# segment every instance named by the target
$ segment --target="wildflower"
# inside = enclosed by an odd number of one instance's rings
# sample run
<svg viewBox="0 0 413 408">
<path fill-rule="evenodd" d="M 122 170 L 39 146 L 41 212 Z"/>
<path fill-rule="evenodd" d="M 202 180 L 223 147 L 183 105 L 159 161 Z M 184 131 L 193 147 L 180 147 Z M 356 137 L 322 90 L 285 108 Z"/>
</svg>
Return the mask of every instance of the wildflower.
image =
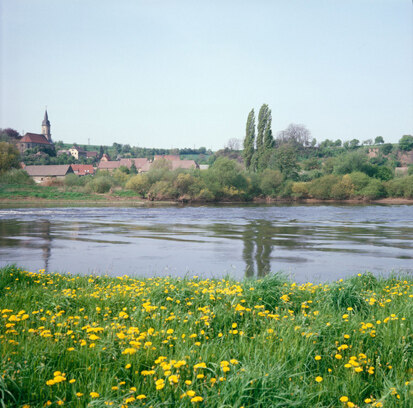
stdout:
<svg viewBox="0 0 413 408">
<path fill-rule="evenodd" d="M 76 395 L 78 397 L 80 397 L 84 395 L 83 393 L 79 392 L 77 392 Z"/>
<path fill-rule="evenodd" d="M 194 402 L 199 402 L 203 401 L 203 398 L 199 396 L 195 396 L 197 397 L 193 397 L 191 400 L 191 402 L 196 403 Z"/>
<path fill-rule="evenodd" d="M 340 354 L 336 354 L 335 357 L 335 358 L 339 360 L 343 358 L 342 357 Z"/>
<path fill-rule="evenodd" d="M 340 401 L 343 402 L 347 402 L 348 401 L 348 397 L 346 396 L 342 396 L 341 398 L 340 396 Z"/>
<path fill-rule="evenodd" d="M 313 358 L 316 358 L 314 359 L 318 361 L 321 360 L 321 356 L 319 355 L 317 355 Z"/>
<path fill-rule="evenodd" d="M 98 398 L 99 397 L 99 393 L 95 392 L 90 392 L 90 397 L 93 398 Z"/>
<path fill-rule="evenodd" d="M 315 379 L 315 381 L 319 383 L 323 381 L 323 377 L 319 376 L 318 375 Z"/>
<path fill-rule="evenodd" d="M 142 394 L 139 395 L 135 398 L 138 400 L 146 399 L 147 398 L 146 395 Z"/>
</svg>

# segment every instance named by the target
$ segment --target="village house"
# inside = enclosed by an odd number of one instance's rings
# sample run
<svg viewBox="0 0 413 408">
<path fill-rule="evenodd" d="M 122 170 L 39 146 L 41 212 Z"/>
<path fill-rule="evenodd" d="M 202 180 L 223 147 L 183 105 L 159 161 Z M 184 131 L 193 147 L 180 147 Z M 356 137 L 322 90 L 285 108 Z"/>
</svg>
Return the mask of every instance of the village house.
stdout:
<svg viewBox="0 0 413 408">
<path fill-rule="evenodd" d="M 154 161 L 160 160 L 163 159 L 171 162 L 172 164 L 172 170 L 181 169 L 192 169 L 199 168 L 198 164 L 193 160 L 181 160 L 179 155 L 155 155 L 154 157 Z"/>
<path fill-rule="evenodd" d="M 85 157 L 86 159 L 86 151 L 78 146 L 77 145 L 73 145 L 68 151 L 76 160 L 79 160 L 80 157 Z"/>
<path fill-rule="evenodd" d="M 74 173 L 75 174 L 80 176 L 89 175 L 93 175 L 95 172 L 93 165 L 89 164 L 72 164 L 71 166 Z"/>
<path fill-rule="evenodd" d="M 80 160 L 78 159 L 82 157 L 87 158 L 93 158 L 98 157 L 98 152 L 96 151 L 87 151 L 80 147 L 76 145 L 74 145 L 69 149 L 67 150 L 68 154 L 72 155 L 76 160 Z"/>
<path fill-rule="evenodd" d="M 108 154 L 104 153 L 101 158 L 101 161 L 111 161 L 111 160 Z"/>
<path fill-rule="evenodd" d="M 171 161 L 178 161 L 180 160 L 180 156 L 178 155 L 155 155 L 154 157 L 154 161 L 158 160 L 163 159 Z"/>
<path fill-rule="evenodd" d="M 124 166 L 128 168 L 129 170 L 132 166 L 132 164 L 134 164 L 138 172 L 145 172 L 149 171 L 150 166 L 151 162 L 146 158 L 123 158 L 121 159 L 120 160 L 120 166 Z"/>
<path fill-rule="evenodd" d="M 194 160 L 181 160 L 178 156 L 170 155 L 162 156 L 158 155 L 154 157 L 157 159 L 152 162 L 146 158 L 123 158 L 119 160 L 115 161 L 106 160 L 102 159 L 99 163 L 98 168 L 99 170 L 103 170 L 112 171 L 122 166 L 124 166 L 130 169 L 134 163 L 138 173 L 148 172 L 155 161 L 162 159 L 168 160 L 171 164 L 171 170 L 182 169 L 191 169 L 200 168 Z"/>
<path fill-rule="evenodd" d="M 74 173 L 73 169 L 72 169 L 71 165 L 29 165 L 24 167 L 24 169 L 33 180 L 37 183 L 43 183 L 43 182 L 55 179 L 63 179 L 68 174 Z"/>
<path fill-rule="evenodd" d="M 105 160 L 101 159 L 98 165 L 98 170 L 101 170 L 112 171 L 120 167 L 120 161 L 115 161 Z"/>
</svg>

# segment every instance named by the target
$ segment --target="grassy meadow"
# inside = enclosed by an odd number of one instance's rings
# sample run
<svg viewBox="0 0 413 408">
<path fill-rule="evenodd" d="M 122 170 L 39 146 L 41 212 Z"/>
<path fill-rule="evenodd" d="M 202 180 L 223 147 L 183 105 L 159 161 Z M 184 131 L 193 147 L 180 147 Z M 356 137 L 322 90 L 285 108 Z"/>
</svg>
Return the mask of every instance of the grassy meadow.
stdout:
<svg viewBox="0 0 413 408">
<path fill-rule="evenodd" d="M 11 266 L 0 269 L 0 343 L 1 353 L 0 376 L 0 407 L 156 407 L 409 407 L 413 400 L 413 282 L 411 277 L 374 278 L 370 273 L 328 284 L 296 284 L 276 275 L 253 281 L 164 278 L 139 279 L 65 275 L 25 271 Z"/>
</svg>

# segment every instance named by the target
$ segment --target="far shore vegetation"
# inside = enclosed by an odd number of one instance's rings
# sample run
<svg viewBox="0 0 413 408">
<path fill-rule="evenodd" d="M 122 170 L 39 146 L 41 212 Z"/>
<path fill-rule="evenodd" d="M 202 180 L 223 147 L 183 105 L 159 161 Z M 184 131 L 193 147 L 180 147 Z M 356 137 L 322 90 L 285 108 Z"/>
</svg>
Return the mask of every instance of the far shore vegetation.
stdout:
<svg viewBox="0 0 413 408">
<path fill-rule="evenodd" d="M 67 155 L 56 157 L 56 152 L 27 151 L 21 156 L 12 143 L 18 139 L 18 133 L 9 128 L 0 131 L 0 200 L 26 200 L 34 198 L 56 200 L 106 200 L 111 199 L 189 202 L 243 202 L 257 200 L 379 200 L 385 198 L 413 199 L 413 163 L 413 135 L 403 135 L 398 144 L 385 143 L 383 136 L 361 142 L 355 138 L 349 141 L 326 140 L 318 144 L 304 125 L 292 124 L 273 137 L 271 126 L 271 111 L 265 103 L 260 109 L 256 126 L 254 109 L 248 114 L 245 137 L 242 148 L 240 140 L 230 139 L 225 149 L 213 152 L 204 149 L 155 149 L 137 148 L 116 143 L 112 147 L 94 146 L 101 154 L 109 152 L 114 158 L 145 157 L 152 159 L 154 154 L 178 154 L 181 158 L 194 160 L 199 164 L 209 164 L 209 169 L 171 170 L 171 163 L 164 159 L 152 163 L 149 172 L 136 174 L 136 168 L 119 167 L 112 172 L 97 171 L 95 175 L 79 176 L 70 173 L 63 179 L 50 180 L 41 185 L 36 185 L 20 167 L 21 160 L 26 164 L 55 164 L 88 163 L 96 165 L 100 157 L 77 160 Z M 62 142 L 57 142 L 55 147 L 68 147 Z"/>
<path fill-rule="evenodd" d="M 279 275 L 270 275 L 260 280 L 244 280 L 159 277 L 145 279 L 88 275 L 82 276 L 44 272 L 29 272 L 13 266 L 0 268 L 0 345 L 1 349 L 0 406 L 13 408 L 81 407 L 212 407 L 255 408 L 282 407 L 394 408 L 411 406 L 413 395 L 412 369 L 413 283 L 411 276 L 376 277 L 367 273 L 330 283 L 312 284 L 296 284 Z"/>
</svg>

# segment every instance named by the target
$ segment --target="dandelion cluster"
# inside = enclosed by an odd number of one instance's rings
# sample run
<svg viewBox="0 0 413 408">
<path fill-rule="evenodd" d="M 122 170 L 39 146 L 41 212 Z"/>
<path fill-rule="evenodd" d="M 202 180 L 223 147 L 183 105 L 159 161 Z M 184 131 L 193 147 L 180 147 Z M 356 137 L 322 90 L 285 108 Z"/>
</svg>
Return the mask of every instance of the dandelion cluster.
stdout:
<svg viewBox="0 0 413 408">
<path fill-rule="evenodd" d="M 70 407 L 111 406 L 120 408 L 178 406 L 239 407 L 301 406 L 368 407 L 406 407 L 412 399 L 412 279 L 378 279 L 368 274 L 328 284 L 295 284 L 275 275 L 262 280 L 238 282 L 227 280 L 163 278 L 133 279 L 126 276 L 117 278 L 27 272 L 13 267 L 0 269 L 0 345 L 2 352 L 0 395 L 7 407 L 26 407 L 65 406 Z"/>
</svg>

